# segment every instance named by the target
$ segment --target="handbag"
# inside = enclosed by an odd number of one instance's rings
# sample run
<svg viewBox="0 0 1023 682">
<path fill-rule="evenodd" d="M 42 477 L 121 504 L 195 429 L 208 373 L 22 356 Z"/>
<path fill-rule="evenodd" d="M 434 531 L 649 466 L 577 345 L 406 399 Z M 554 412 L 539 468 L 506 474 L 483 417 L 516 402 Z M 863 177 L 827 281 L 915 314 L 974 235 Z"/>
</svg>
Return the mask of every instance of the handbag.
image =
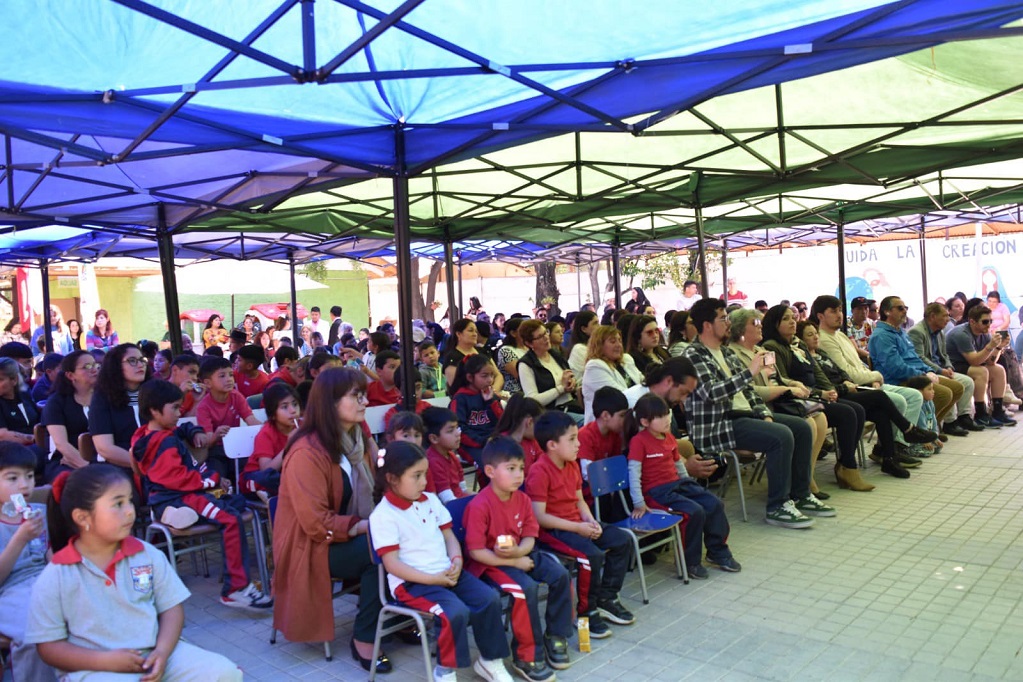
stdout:
<svg viewBox="0 0 1023 682">
<path fill-rule="evenodd" d="M 783 414 L 804 418 L 811 416 L 819 412 L 823 412 L 825 408 L 822 402 L 810 399 L 796 398 L 791 391 L 787 391 L 772 402 L 771 406 L 774 411 Z"/>
</svg>

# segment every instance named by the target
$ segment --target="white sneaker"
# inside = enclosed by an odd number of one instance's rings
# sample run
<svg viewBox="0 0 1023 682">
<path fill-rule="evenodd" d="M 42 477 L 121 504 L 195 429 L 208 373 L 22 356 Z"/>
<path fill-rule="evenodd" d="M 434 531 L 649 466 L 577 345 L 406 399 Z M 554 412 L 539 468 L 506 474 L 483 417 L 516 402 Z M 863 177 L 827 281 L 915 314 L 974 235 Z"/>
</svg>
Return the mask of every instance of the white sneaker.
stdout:
<svg viewBox="0 0 1023 682">
<path fill-rule="evenodd" d="M 435 666 L 433 670 L 433 678 L 434 682 L 457 682 L 457 675 L 454 669 L 441 666 Z"/>
<path fill-rule="evenodd" d="M 474 672 L 481 678 L 490 682 L 513 682 L 513 679 L 505 667 L 502 659 L 492 660 L 486 660 L 482 658 L 478 658 L 473 667 Z"/>
<path fill-rule="evenodd" d="M 251 583 L 241 590 L 236 591 L 225 597 L 220 597 L 220 602 L 225 606 L 247 610 L 251 612 L 268 615 L 272 612 L 273 602 L 273 598 L 264 594 L 255 584 Z"/>
<path fill-rule="evenodd" d="M 257 497 L 265 504 L 268 504 L 269 498 L 268 493 L 264 490 L 257 490 L 256 493 Z"/>
<path fill-rule="evenodd" d="M 186 507 L 166 507 L 161 516 L 160 522 L 165 525 L 178 530 L 185 530 L 198 522 L 199 516 L 193 509 Z"/>
</svg>

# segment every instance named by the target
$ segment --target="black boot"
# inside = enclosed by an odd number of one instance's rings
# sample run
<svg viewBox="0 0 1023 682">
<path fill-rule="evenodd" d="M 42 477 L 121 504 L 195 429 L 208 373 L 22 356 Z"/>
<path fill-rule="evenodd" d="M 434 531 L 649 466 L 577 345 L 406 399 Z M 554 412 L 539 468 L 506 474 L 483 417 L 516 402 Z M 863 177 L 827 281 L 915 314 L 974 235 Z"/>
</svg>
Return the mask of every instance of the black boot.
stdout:
<svg viewBox="0 0 1023 682">
<path fill-rule="evenodd" d="M 897 478 L 906 479 L 910 477 L 910 472 L 903 467 L 894 457 L 890 457 L 883 460 L 881 468 L 883 473 L 884 473 Z"/>
</svg>

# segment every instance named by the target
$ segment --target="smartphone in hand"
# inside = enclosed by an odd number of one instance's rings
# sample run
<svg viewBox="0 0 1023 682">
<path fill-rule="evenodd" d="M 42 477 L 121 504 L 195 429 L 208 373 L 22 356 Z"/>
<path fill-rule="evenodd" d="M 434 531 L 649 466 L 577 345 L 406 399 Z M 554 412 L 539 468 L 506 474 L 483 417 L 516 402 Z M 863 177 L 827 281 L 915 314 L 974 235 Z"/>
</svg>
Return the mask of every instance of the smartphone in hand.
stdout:
<svg viewBox="0 0 1023 682">
<path fill-rule="evenodd" d="M 765 354 L 764 360 L 763 362 L 764 366 L 771 366 L 775 365 L 775 351 L 767 351 Z"/>
</svg>

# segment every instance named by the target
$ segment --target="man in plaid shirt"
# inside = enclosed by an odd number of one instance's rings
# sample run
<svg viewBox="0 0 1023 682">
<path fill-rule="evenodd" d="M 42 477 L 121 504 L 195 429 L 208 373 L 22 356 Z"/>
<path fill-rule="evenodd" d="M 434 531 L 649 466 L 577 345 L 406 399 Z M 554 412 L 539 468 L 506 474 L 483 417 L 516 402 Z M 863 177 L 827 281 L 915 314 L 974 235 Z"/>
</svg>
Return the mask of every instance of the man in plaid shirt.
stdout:
<svg viewBox="0 0 1023 682">
<path fill-rule="evenodd" d="M 773 415 L 752 388 L 752 376 L 763 368 L 766 353 L 757 354 L 748 369 L 724 343 L 729 335 L 729 322 L 724 303 L 718 299 L 701 299 L 690 309 L 690 318 L 699 331 L 699 338 L 684 351 L 695 367 L 700 382 L 685 404 L 692 442 L 700 452 L 713 453 L 731 449 L 750 450 L 765 453 L 768 481 L 767 524 L 788 528 L 807 528 L 815 522 L 810 516 L 835 516 L 835 510 L 817 499 L 809 490 L 812 431 L 804 419 L 783 415 Z"/>
</svg>

